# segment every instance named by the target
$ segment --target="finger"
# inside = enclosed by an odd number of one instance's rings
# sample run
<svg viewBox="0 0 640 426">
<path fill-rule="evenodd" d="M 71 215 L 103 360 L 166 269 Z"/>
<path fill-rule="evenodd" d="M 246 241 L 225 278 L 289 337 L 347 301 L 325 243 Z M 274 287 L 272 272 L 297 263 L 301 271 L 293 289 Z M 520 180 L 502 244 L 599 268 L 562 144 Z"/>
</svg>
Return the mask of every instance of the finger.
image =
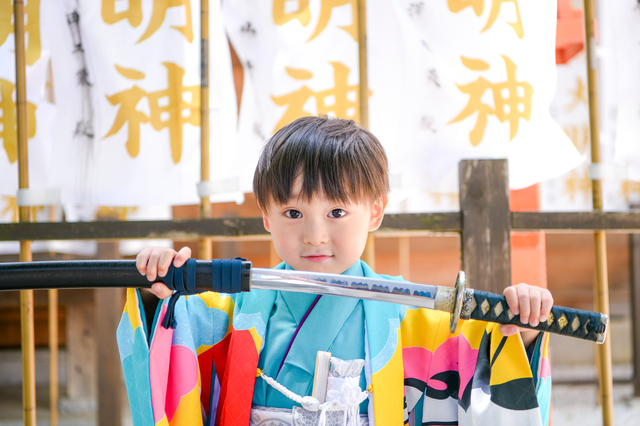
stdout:
<svg viewBox="0 0 640 426">
<path fill-rule="evenodd" d="M 161 283 L 154 283 L 151 288 L 151 292 L 155 294 L 159 299 L 165 299 L 171 296 L 173 293 L 167 286 Z"/>
<path fill-rule="evenodd" d="M 148 280 L 154 282 L 157 276 L 158 264 L 160 260 L 161 255 L 165 248 L 158 247 L 154 247 L 151 252 L 147 264 L 147 271 L 146 275 Z"/>
<path fill-rule="evenodd" d="M 541 308 L 540 321 L 542 322 L 547 321 L 552 307 L 554 302 L 551 294 L 549 291 L 545 291 L 542 296 L 541 303 Z"/>
<path fill-rule="evenodd" d="M 177 253 L 173 261 L 174 266 L 177 267 L 181 267 L 191 256 L 191 249 L 188 247 L 182 247 Z"/>
<path fill-rule="evenodd" d="M 504 324 L 499 324 L 499 330 L 501 335 L 507 337 L 517 334 L 519 331 L 519 327 L 515 326 L 516 325 Z"/>
<path fill-rule="evenodd" d="M 167 274 L 169 267 L 177 253 L 172 249 L 164 249 L 160 255 L 157 272 L 159 277 L 163 277 Z"/>
<path fill-rule="evenodd" d="M 137 270 L 142 274 L 140 275 L 146 275 L 147 269 L 147 264 L 151 253 L 153 248 L 152 247 L 148 247 L 144 249 L 136 256 L 136 266 Z"/>
<path fill-rule="evenodd" d="M 518 298 L 520 314 L 520 322 L 524 324 L 528 324 L 531 312 L 531 307 L 529 290 L 521 286 L 518 290 Z"/>
<path fill-rule="evenodd" d="M 530 313 L 529 320 L 530 325 L 534 327 L 538 325 L 539 323 L 541 307 L 541 293 L 540 289 L 533 289 L 530 293 L 530 309 L 531 309 Z"/>
<path fill-rule="evenodd" d="M 508 305 L 513 314 L 518 315 L 520 311 L 519 310 L 519 304 L 516 287 L 506 287 L 503 293 L 506 299 Z"/>
</svg>

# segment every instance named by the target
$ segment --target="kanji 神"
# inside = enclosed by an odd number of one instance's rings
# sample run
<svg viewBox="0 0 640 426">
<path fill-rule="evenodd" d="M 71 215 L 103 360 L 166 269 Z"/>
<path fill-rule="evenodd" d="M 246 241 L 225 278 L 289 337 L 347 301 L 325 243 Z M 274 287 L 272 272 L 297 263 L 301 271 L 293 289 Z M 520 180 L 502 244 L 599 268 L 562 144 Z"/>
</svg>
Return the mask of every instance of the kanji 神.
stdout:
<svg viewBox="0 0 640 426">
<path fill-rule="evenodd" d="M 514 30 L 518 38 L 522 39 L 524 35 L 524 31 L 518 3 L 518 0 L 492 0 L 492 5 L 488 20 L 482 31 L 483 32 L 491 28 L 498 16 L 504 3 L 513 3 L 515 10 L 516 18 L 516 22 L 507 22 Z M 470 6 L 478 17 L 484 12 L 484 0 L 449 0 L 447 1 L 450 12 L 457 13 Z"/>
<path fill-rule="evenodd" d="M 17 133 L 16 110 L 16 104 L 12 97 L 15 87 L 13 83 L 4 79 L 0 79 L 0 139 L 2 139 L 5 151 L 10 163 L 14 163 L 17 159 Z M 36 107 L 32 102 L 27 102 L 27 132 L 29 138 L 34 137 L 36 132 L 36 120 L 35 115 Z"/>
<path fill-rule="evenodd" d="M 111 128 L 104 138 L 114 135 L 126 124 L 128 124 L 128 137 L 126 145 L 129 155 L 134 158 L 140 153 L 140 126 L 145 123 L 150 123 L 157 132 L 168 127 L 172 159 L 176 164 L 181 160 L 183 140 L 183 124 L 189 124 L 200 127 L 200 93 L 199 85 L 183 86 L 184 69 L 173 63 L 163 63 L 167 70 L 168 78 L 168 89 L 148 93 L 136 85 L 131 88 L 107 97 L 111 104 L 119 107 L 115 120 Z M 150 112 L 148 116 L 135 108 L 143 98 L 147 98 Z M 134 73 L 126 74 L 120 73 L 126 77 Z M 166 100 L 161 107 L 161 99 Z"/>
<path fill-rule="evenodd" d="M 319 36 L 327 26 L 331 17 L 334 8 L 346 5 L 351 5 L 352 24 L 339 27 L 351 35 L 353 39 L 357 41 L 357 9 L 356 0 L 321 0 L 321 5 L 320 14 L 317 25 L 313 33 L 307 41 L 308 42 Z M 298 6 L 295 11 L 288 12 L 284 9 L 288 0 L 273 0 L 273 17 L 275 25 L 283 25 L 294 19 L 299 21 L 300 24 L 305 27 L 310 23 L 311 18 L 308 0 L 297 0 Z"/>
<path fill-rule="evenodd" d="M 186 23 L 183 27 L 171 26 L 183 34 L 189 43 L 193 43 L 193 33 L 191 7 L 190 0 L 154 0 L 152 15 L 149 24 L 144 33 L 136 43 L 140 43 L 153 35 L 161 26 L 165 18 L 168 9 L 172 7 L 184 7 L 185 11 Z M 116 2 L 119 0 L 102 0 L 102 17 L 105 23 L 111 25 L 126 19 L 134 27 L 138 27 L 142 21 L 142 0 L 129 0 L 127 9 L 119 12 L 116 11 Z"/>
<path fill-rule="evenodd" d="M 272 95 L 272 99 L 276 105 L 288 107 L 275 128 L 274 132 L 295 119 L 305 116 L 313 115 L 314 113 L 303 109 L 309 99 L 314 98 L 317 106 L 317 114 L 326 114 L 341 118 L 358 120 L 359 116 L 358 99 L 360 87 L 356 84 L 348 85 L 348 78 L 350 71 L 346 66 L 338 62 L 329 62 L 334 70 L 334 87 L 326 90 L 315 92 L 305 85 L 294 92 L 277 97 Z M 307 80 L 312 78 L 313 74 L 307 71 L 287 69 L 289 75 L 298 80 Z"/>
<path fill-rule="evenodd" d="M 572 170 L 566 178 L 565 176 L 565 183 L 564 192 L 569 195 L 571 201 L 575 201 L 577 195 L 580 194 L 587 200 L 592 190 L 591 178 L 590 180 L 587 169 L 582 172 L 576 170 Z"/>
<path fill-rule="evenodd" d="M 475 146 L 481 143 L 487 123 L 489 115 L 495 115 L 503 123 L 508 120 L 510 127 L 510 141 L 517 135 L 519 122 L 521 118 L 528 121 L 531 115 L 532 97 L 534 89 L 528 82 L 520 82 L 516 80 L 516 65 L 507 57 L 502 55 L 506 68 L 507 82 L 493 84 L 482 77 L 471 83 L 464 85 L 455 84 L 461 92 L 469 95 L 469 100 L 467 105 L 449 124 L 461 121 L 473 114 L 478 113 L 476 124 L 470 133 L 470 143 Z M 462 57 L 462 62 L 467 68 L 476 71 L 485 70 L 490 67 L 486 62 Z M 486 90 L 492 90 L 494 105 L 493 109 L 490 105 L 482 103 L 481 99 Z"/>
<path fill-rule="evenodd" d="M 41 54 L 40 14 L 40 0 L 29 0 L 25 2 L 25 24 L 26 62 L 27 65 L 32 65 L 40 58 Z M 2 1 L 0 4 L 0 46 L 5 43 L 9 35 L 14 33 L 13 16 L 13 11 L 14 7 L 12 1 Z"/>
</svg>

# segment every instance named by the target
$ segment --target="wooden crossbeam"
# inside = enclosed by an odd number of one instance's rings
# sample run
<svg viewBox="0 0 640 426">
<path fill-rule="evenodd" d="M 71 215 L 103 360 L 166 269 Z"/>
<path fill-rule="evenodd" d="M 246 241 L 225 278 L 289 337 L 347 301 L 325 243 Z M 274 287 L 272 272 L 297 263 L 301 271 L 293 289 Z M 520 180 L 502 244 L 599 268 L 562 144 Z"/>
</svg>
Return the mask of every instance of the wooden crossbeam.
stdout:
<svg viewBox="0 0 640 426">
<path fill-rule="evenodd" d="M 0 224 L 0 241 L 36 240 L 129 239 L 161 238 L 182 239 L 195 239 L 205 236 L 209 236 L 223 240 L 235 238 L 246 239 L 268 239 L 268 233 L 265 231 L 260 217 L 244 218 L 202 219 L 151 221 L 124 221 L 57 223 L 22 223 Z M 511 231 L 528 231 L 533 230 L 589 232 L 595 230 L 631 233 L 640 233 L 640 212 L 511 212 Z M 404 232 L 427 231 L 438 233 L 462 232 L 462 221 L 460 212 L 444 213 L 387 214 L 378 232 L 382 234 L 392 232 L 399 235 Z"/>
</svg>

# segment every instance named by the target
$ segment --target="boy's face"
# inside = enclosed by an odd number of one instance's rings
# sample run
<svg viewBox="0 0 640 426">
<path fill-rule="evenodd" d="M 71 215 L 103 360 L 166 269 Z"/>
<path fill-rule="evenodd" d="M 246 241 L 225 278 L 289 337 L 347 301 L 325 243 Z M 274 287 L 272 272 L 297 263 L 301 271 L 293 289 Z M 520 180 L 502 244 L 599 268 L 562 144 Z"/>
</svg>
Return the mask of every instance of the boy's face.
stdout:
<svg viewBox="0 0 640 426">
<path fill-rule="evenodd" d="M 374 202 L 356 203 L 346 203 L 332 201 L 326 198 L 323 192 L 317 192 L 309 202 L 297 197 L 301 188 L 301 180 L 300 176 L 295 182 L 290 199 L 283 206 L 271 202 L 263 213 L 264 227 L 271 233 L 276 252 L 288 265 L 297 270 L 340 274 L 353 265 L 360 257 L 364 249 L 369 232 L 379 228 L 388 199 L 385 197 Z"/>
</svg>

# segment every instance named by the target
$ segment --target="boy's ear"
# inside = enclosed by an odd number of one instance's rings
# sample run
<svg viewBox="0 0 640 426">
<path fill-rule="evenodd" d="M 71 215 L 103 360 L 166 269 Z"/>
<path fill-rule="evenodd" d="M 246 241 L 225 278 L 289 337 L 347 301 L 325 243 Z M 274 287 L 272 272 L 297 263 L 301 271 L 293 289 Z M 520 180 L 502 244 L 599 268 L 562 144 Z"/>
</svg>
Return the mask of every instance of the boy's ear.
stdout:
<svg viewBox="0 0 640 426">
<path fill-rule="evenodd" d="M 269 220 L 267 216 L 266 212 L 262 205 L 259 202 L 257 203 L 262 215 L 263 221 L 263 225 L 265 229 L 267 232 L 271 232 L 270 229 Z"/>
<path fill-rule="evenodd" d="M 374 203 L 371 208 L 371 216 L 370 221 L 369 232 L 377 230 L 380 226 L 383 219 L 385 210 L 387 206 L 389 199 L 388 195 L 385 195 L 377 199 Z"/>
</svg>

